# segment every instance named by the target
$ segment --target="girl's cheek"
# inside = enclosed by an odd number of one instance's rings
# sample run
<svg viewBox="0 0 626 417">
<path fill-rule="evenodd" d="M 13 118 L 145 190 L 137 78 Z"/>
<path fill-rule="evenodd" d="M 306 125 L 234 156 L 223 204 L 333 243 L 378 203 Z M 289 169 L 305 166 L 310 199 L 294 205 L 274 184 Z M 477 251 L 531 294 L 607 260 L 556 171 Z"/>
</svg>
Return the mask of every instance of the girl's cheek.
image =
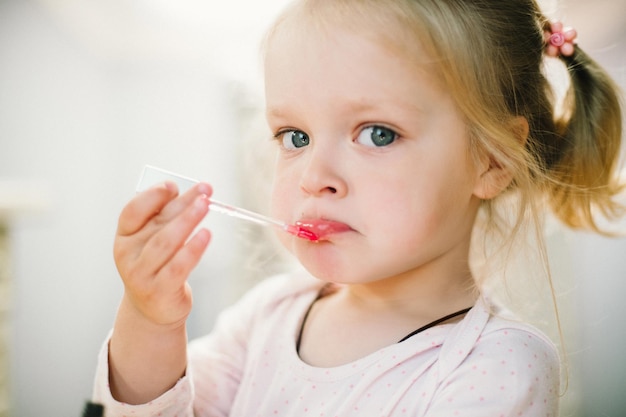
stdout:
<svg viewBox="0 0 626 417">
<path fill-rule="evenodd" d="M 281 220 L 289 222 L 294 220 L 292 217 L 295 213 L 292 213 L 294 201 L 293 200 L 298 193 L 299 178 L 296 172 L 292 172 L 279 164 L 276 169 L 272 186 L 271 199 L 271 206 L 272 214 Z"/>
<path fill-rule="evenodd" d="M 279 180 L 274 182 L 271 195 L 271 199 L 270 206 L 271 216 L 286 222 L 291 222 L 292 220 L 290 214 L 289 207 L 289 203 L 286 196 L 289 195 L 288 191 Z"/>
</svg>

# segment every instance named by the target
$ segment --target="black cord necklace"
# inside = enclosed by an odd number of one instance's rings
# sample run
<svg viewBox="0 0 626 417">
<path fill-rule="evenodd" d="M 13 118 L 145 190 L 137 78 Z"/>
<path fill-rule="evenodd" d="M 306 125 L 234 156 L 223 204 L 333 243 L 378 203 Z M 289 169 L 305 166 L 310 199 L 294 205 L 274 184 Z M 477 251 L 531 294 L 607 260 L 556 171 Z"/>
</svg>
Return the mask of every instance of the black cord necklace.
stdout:
<svg viewBox="0 0 626 417">
<path fill-rule="evenodd" d="M 472 307 L 468 307 L 433 321 L 425 325 L 410 333 L 396 343 L 400 343 L 420 333 L 441 323 L 449 320 L 455 317 L 465 314 L 470 311 Z M 309 307 L 305 313 L 302 322 L 296 342 L 296 351 L 299 351 L 303 332 L 305 324 L 308 318 L 310 312 L 314 303 L 321 298 L 323 293 L 321 291 L 314 301 Z"/>
<path fill-rule="evenodd" d="M 400 343 L 419 333 L 424 331 L 441 323 L 451 319 L 458 316 L 465 314 L 471 310 L 472 306 L 467 308 L 463 309 L 433 321 L 418 329 L 410 333 L 396 343 Z"/>
</svg>

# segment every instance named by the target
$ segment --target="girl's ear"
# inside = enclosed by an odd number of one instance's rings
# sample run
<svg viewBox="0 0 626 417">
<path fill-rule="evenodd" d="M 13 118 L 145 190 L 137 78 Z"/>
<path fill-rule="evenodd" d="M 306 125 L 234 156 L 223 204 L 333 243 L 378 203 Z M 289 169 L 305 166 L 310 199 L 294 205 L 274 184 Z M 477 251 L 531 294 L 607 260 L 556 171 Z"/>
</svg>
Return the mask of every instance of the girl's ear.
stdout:
<svg viewBox="0 0 626 417">
<path fill-rule="evenodd" d="M 474 195 L 483 200 L 493 199 L 506 189 L 510 184 L 513 179 L 513 172 L 506 166 L 496 159 L 491 155 L 485 155 L 482 159 L 480 167 L 479 177 L 474 189 Z M 513 130 L 522 144 L 525 144 L 529 131 L 528 121 L 523 116 L 519 116 L 513 119 Z"/>
<path fill-rule="evenodd" d="M 508 187 L 512 180 L 513 176 L 509 169 L 508 169 L 490 156 L 487 156 L 488 160 L 486 164 L 484 164 L 485 168 L 480 175 L 474 189 L 474 195 L 483 200 L 488 200 L 496 197 L 497 196 Z"/>
</svg>

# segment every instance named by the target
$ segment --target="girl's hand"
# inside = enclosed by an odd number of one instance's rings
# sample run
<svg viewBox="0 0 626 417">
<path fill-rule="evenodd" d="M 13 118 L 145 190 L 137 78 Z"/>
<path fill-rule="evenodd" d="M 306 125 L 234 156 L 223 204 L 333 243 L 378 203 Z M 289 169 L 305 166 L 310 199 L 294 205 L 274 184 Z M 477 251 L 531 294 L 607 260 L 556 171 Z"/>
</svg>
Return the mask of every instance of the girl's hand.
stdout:
<svg viewBox="0 0 626 417">
<path fill-rule="evenodd" d="M 191 310 L 192 296 L 187 279 L 192 269 L 196 266 L 209 243 L 210 233 L 205 229 L 200 229 L 193 237 L 189 238 L 195 228 L 207 213 L 212 188 L 207 184 L 199 183 L 180 197 L 175 183 L 167 182 L 163 185 L 151 188 L 139 194 L 126 205 L 120 214 L 114 245 L 114 256 L 116 265 L 124 283 L 125 289 L 123 304 L 125 304 L 150 323 L 158 326 L 183 325 Z"/>
</svg>

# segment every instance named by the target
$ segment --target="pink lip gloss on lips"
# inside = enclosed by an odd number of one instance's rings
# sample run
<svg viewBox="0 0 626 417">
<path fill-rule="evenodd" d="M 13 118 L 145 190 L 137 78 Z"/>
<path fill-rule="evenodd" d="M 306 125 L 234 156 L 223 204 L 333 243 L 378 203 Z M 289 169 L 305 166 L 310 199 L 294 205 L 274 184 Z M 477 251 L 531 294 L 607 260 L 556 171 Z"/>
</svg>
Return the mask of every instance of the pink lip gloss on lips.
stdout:
<svg viewBox="0 0 626 417">
<path fill-rule="evenodd" d="M 315 231 L 303 225 L 295 224 L 297 225 L 288 224 L 248 210 L 236 207 L 210 198 L 209 206 L 210 210 L 262 225 L 274 226 L 300 238 L 316 242 L 319 238 Z M 167 180 L 175 182 L 179 188 L 179 192 L 183 193 L 199 181 L 158 168 L 146 164 L 139 183 L 135 190 L 138 192 L 143 191 L 152 186 Z"/>
<path fill-rule="evenodd" d="M 321 237 L 314 232 L 300 225 L 296 224 L 297 225 L 288 225 L 286 230 L 287 232 L 304 239 L 312 241 L 318 241 Z"/>
<path fill-rule="evenodd" d="M 296 226 L 313 234 L 317 239 L 309 239 L 317 241 L 325 239 L 332 235 L 349 231 L 351 228 L 344 223 L 330 220 L 318 219 L 304 219 L 296 222 Z"/>
</svg>

